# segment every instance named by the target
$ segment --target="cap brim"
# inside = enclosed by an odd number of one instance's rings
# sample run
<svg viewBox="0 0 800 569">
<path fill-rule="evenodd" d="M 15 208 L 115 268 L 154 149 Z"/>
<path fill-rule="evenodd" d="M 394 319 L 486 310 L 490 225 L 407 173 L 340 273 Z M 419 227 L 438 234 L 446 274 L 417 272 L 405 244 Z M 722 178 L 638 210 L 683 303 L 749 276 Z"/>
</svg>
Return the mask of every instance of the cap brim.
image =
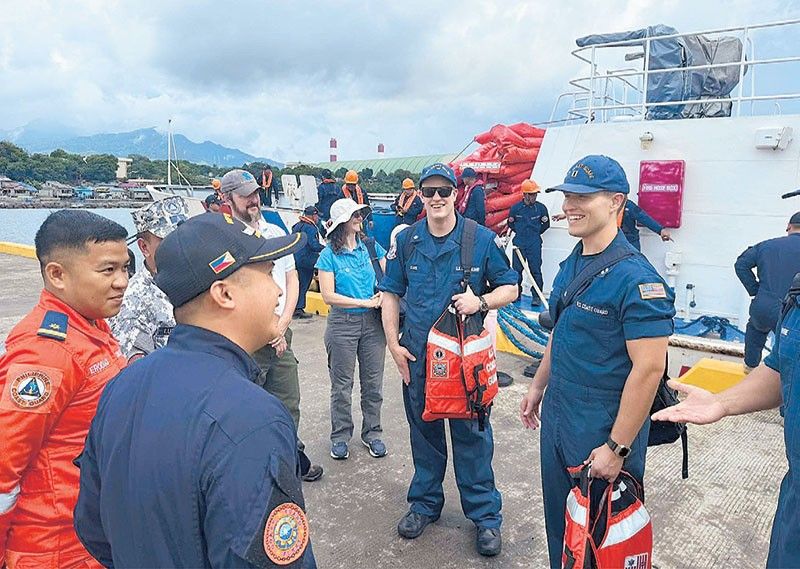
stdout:
<svg viewBox="0 0 800 569">
<path fill-rule="evenodd" d="M 546 189 L 545 192 L 561 191 L 565 192 L 581 194 L 586 194 L 608 191 L 600 188 L 579 184 L 564 183 L 557 186 L 551 187 Z"/>
<path fill-rule="evenodd" d="M 262 239 L 263 242 L 255 252 L 248 258 L 247 263 L 252 263 L 269 261 L 273 261 L 294 253 L 303 248 L 307 241 L 306 233 L 295 233 L 285 236 L 266 239 Z"/>
</svg>

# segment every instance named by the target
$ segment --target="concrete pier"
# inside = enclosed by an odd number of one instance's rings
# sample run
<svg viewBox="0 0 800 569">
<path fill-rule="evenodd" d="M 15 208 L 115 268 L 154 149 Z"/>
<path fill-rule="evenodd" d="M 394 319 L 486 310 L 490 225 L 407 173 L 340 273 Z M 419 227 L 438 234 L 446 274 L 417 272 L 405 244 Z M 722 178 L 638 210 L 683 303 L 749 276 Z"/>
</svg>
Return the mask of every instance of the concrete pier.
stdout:
<svg viewBox="0 0 800 569">
<path fill-rule="evenodd" d="M 387 353 L 382 423 L 389 456 L 373 460 L 356 436 L 350 443 L 350 460 L 336 462 L 329 457 L 329 382 L 323 343 L 324 317 L 294 323 L 294 350 L 300 362 L 302 397 L 300 434 L 313 461 L 323 464 L 326 473 L 319 482 L 303 484 L 315 552 L 320 568 L 379 568 L 430 569 L 487 567 L 506 568 L 546 568 L 546 547 L 539 473 L 538 433 L 523 430 L 518 419 L 519 402 L 530 381 L 521 374 L 527 359 L 499 353 L 499 369 L 515 376 L 515 384 L 500 391 L 492 414 L 495 442 L 494 468 L 503 499 L 503 553 L 495 559 L 480 558 L 474 547 L 475 529 L 462 514 L 451 467 L 445 480 L 446 504 L 440 520 L 411 542 L 398 537 L 395 524 L 406 511 L 406 490 L 413 473 L 406 420 L 403 410 L 400 377 Z M 786 471 L 782 424 L 777 411 L 727 419 L 716 425 L 689 429 L 690 479 L 680 479 L 681 452 L 679 443 L 649 450 L 646 485 L 648 510 L 652 516 L 655 534 L 654 563 L 662 569 L 735 567 L 744 568 L 764 567 L 780 480 Z M 0 337 L 4 338 L 15 322 L 35 304 L 42 283 L 36 260 L 0 254 Z M 360 423 L 358 387 L 353 396 L 356 434 Z"/>
</svg>

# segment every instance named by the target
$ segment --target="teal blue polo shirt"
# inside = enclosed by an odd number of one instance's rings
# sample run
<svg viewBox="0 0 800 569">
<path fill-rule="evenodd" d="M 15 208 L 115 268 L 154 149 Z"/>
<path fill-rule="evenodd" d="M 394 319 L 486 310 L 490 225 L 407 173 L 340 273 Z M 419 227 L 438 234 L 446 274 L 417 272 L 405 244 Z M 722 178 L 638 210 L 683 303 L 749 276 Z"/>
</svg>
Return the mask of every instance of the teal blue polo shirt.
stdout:
<svg viewBox="0 0 800 569">
<path fill-rule="evenodd" d="M 330 243 L 323 249 L 315 266 L 319 270 L 334 273 L 335 292 L 344 296 L 359 299 L 369 299 L 375 294 L 377 282 L 375 272 L 367 248 L 362 241 L 358 240 L 356 248 L 352 251 L 344 249 L 338 253 L 334 253 Z M 386 252 L 376 241 L 375 245 L 378 259 L 385 258 Z M 355 313 L 365 312 L 368 308 L 349 308 L 344 310 Z"/>
</svg>

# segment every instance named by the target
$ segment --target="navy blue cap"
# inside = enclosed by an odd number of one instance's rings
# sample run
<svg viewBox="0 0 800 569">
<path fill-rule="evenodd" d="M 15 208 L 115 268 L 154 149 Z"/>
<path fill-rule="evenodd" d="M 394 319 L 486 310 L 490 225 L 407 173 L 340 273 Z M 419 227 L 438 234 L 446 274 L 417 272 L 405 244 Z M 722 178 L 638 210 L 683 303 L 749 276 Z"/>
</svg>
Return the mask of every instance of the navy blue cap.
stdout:
<svg viewBox="0 0 800 569">
<path fill-rule="evenodd" d="M 605 191 L 628 194 L 630 187 L 624 170 L 617 161 L 609 157 L 601 155 L 590 155 L 581 159 L 570 168 L 562 184 L 546 189 L 545 192 L 559 191 L 582 194 L 587 194 Z"/>
<path fill-rule="evenodd" d="M 154 279 L 156 284 L 167 296 L 174 307 L 179 307 L 208 290 L 214 282 L 226 278 L 247 264 L 274 260 L 298 251 L 305 245 L 307 238 L 302 232 L 276 238 L 265 239 L 260 232 L 227 214 L 195 216 L 183 223 L 167 236 L 157 249 L 155 257 L 157 272 Z"/>
<path fill-rule="evenodd" d="M 318 215 L 319 211 L 315 206 L 311 205 L 305 208 L 303 214 L 306 216 Z"/>
<path fill-rule="evenodd" d="M 474 169 L 470 167 L 466 167 L 462 172 L 461 177 L 463 178 L 468 177 L 475 178 L 478 176 L 477 175 Z"/>
<path fill-rule="evenodd" d="M 420 186 L 424 180 L 434 176 L 440 176 L 450 181 L 453 186 L 457 185 L 456 177 L 453 169 L 446 165 L 441 163 L 435 163 L 422 169 L 419 182 Z"/>
<path fill-rule="evenodd" d="M 210 206 L 212 204 L 221 204 L 222 202 L 219 196 L 215 193 L 211 193 L 205 198 L 204 203 L 205 201 L 206 206 Z"/>
<path fill-rule="evenodd" d="M 792 225 L 800 225 L 800 212 L 796 212 L 790 219 L 789 224 Z"/>
</svg>

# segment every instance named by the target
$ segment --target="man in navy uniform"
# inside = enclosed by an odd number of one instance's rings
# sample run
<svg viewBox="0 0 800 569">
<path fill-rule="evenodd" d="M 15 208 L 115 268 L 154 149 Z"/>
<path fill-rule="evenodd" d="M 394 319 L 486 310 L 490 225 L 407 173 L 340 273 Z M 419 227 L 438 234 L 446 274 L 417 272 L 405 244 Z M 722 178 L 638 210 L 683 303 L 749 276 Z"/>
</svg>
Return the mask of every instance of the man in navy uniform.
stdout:
<svg viewBox="0 0 800 569">
<path fill-rule="evenodd" d="M 463 170 L 461 178 L 464 185 L 464 192 L 459 210 L 466 218 L 472 219 L 481 225 L 485 225 L 486 212 L 485 205 L 485 190 L 482 181 L 478 180 L 477 174 L 474 169 L 468 167 Z"/>
<path fill-rule="evenodd" d="M 517 295 L 517 273 L 510 268 L 508 260 L 494 242 L 494 234 L 486 228 L 476 227 L 470 285 L 465 292 L 461 284 L 464 274 L 461 267 L 461 243 L 466 219 L 454 212 L 456 179 L 452 169 L 442 164 L 434 164 L 422 170 L 420 186 L 426 217 L 398 234 L 395 248 L 388 253 L 386 274 L 378 288 L 384 292 L 382 312 L 388 347 L 404 381 L 403 393 L 405 410 L 410 429 L 411 446 L 415 473 L 406 497 L 411 508 L 398 524 L 398 533 L 409 540 L 418 537 L 427 525 L 437 520 L 444 504 L 443 483 L 447 460 L 444 419 L 426 423 L 422 418 L 425 402 L 427 336 L 434 323 L 451 302 L 461 314 L 473 314 L 499 308 L 513 301 Z M 481 431 L 477 420 L 449 420 L 455 472 L 464 513 L 477 527 L 477 552 L 487 556 L 497 555 L 501 549 L 501 496 L 496 487 L 492 468 L 493 444 L 492 430 L 487 418 L 485 430 Z M 399 299 L 404 296 L 407 303 L 401 337 L 399 327 Z"/>
<path fill-rule="evenodd" d="M 520 252 L 525 259 L 532 276 L 541 292 L 543 289 L 543 281 L 541 269 L 542 261 L 542 234 L 549 229 L 550 225 L 549 213 L 545 205 L 536 200 L 541 188 L 534 180 L 525 180 L 522 184 L 523 201 L 518 203 L 511 207 L 508 219 L 508 225 L 515 233 L 513 244 Z M 519 286 L 520 298 L 522 291 L 521 285 L 523 269 L 522 264 L 515 252 L 512 263 L 514 268 L 520 275 Z M 540 306 L 539 295 L 531 288 L 532 306 Z"/>
<path fill-rule="evenodd" d="M 563 184 L 547 190 L 564 192 L 563 211 L 568 221 L 568 232 L 581 240 L 561 264 L 550 298 L 550 314 L 555 325 L 540 365 L 520 408 L 522 425 L 536 429 L 541 419 L 541 472 L 550 567 L 561 567 L 565 519 L 565 502 L 573 482 L 566 469 L 591 462 L 591 477 L 613 482 L 623 467 L 641 484 L 643 480 L 649 427 L 649 412 L 665 366 L 668 338 L 673 330 L 674 294 L 645 257 L 630 244 L 616 224 L 630 188 L 623 168 L 610 157 L 594 155 L 583 158 L 569 169 Z"/>
<path fill-rule="evenodd" d="M 629 200 L 626 200 L 622 216 L 621 228 L 623 233 L 628 240 L 637 250 L 641 250 L 639 230 L 637 226 L 637 223 L 649 229 L 660 236 L 663 242 L 671 239 L 671 234 L 666 229 L 635 203 Z"/>
<path fill-rule="evenodd" d="M 789 289 L 794 275 L 800 272 L 800 212 L 796 212 L 790 219 L 786 230 L 787 236 L 766 240 L 748 248 L 738 257 L 734 265 L 736 274 L 752 299 L 749 310 L 749 319 L 746 326 L 745 343 L 745 365 L 751 369 L 759 365 L 769 331 L 775 329 L 781 310 L 781 302 Z M 757 268 L 757 277 L 752 273 L 753 268 Z"/>
<path fill-rule="evenodd" d="M 201 215 L 188 220 L 165 239 L 156 253 L 156 282 L 174 306 L 177 325 L 165 347 L 134 363 L 112 381 L 102 396 L 80 460 L 80 493 L 75 511 L 75 530 L 90 553 L 106 567 L 315 567 L 304 506 L 294 421 L 279 400 L 253 383 L 260 369 L 249 354 L 279 335 L 276 308 L 281 291 L 270 275 L 274 261 L 299 249 L 306 239 L 299 233 L 268 240 L 229 215 Z"/>
<path fill-rule="evenodd" d="M 320 242 L 320 237 L 318 225 L 319 221 L 319 212 L 315 206 L 307 206 L 299 220 L 292 228 L 292 232 L 305 234 L 307 238 L 306 245 L 294 255 L 299 281 L 299 294 L 293 317 L 301 319 L 310 318 L 312 315 L 305 313 L 306 295 L 314 275 L 314 268 L 320 252 L 324 249 L 324 245 Z"/>
<path fill-rule="evenodd" d="M 322 180 L 317 189 L 318 195 L 318 201 L 316 205 L 320 216 L 323 221 L 327 221 L 330 217 L 330 207 L 336 200 L 344 197 L 340 188 L 336 183 L 336 181 L 331 171 L 326 169 L 322 171 Z"/>
</svg>

